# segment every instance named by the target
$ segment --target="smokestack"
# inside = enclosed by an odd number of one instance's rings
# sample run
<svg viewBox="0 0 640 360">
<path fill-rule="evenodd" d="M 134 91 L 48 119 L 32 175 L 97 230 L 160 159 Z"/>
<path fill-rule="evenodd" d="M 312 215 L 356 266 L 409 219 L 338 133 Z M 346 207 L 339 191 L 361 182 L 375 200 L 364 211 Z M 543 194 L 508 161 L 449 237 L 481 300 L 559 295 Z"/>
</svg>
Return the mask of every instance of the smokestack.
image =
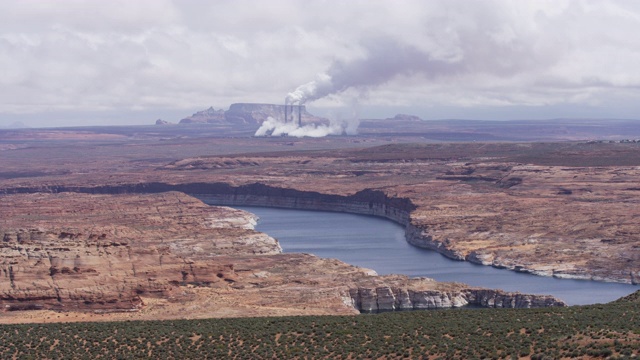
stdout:
<svg viewBox="0 0 640 360">
<path fill-rule="evenodd" d="M 301 127 L 301 113 L 302 105 L 298 105 L 298 127 Z"/>
<path fill-rule="evenodd" d="M 285 100 L 284 111 L 284 121 L 286 124 L 287 120 L 287 106 L 288 106 L 286 101 Z"/>
</svg>

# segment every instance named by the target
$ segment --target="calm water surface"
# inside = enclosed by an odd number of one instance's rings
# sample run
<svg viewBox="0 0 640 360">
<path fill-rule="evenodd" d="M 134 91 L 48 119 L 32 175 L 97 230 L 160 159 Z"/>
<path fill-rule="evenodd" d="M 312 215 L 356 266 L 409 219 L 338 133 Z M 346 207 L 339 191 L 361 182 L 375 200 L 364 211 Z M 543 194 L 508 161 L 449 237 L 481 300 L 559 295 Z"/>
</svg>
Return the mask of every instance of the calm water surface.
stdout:
<svg viewBox="0 0 640 360">
<path fill-rule="evenodd" d="M 415 247 L 407 243 L 404 237 L 404 227 L 385 219 L 376 217 L 341 213 L 256 207 L 236 207 L 253 213 L 261 217 L 256 230 L 266 233 L 279 240 L 284 252 L 311 253 L 321 257 L 338 259 L 347 263 L 375 270 L 379 274 L 403 274 L 414 277 L 421 276 L 433 278 L 439 281 L 455 281 L 483 287 L 538 294 L 551 294 L 572 305 L 602 303 L 614 300 L 640 289 L 639 286 L 579 280 L 559 279 L 520 273 L 448 259 L 436 252 Z"/>
</svg>

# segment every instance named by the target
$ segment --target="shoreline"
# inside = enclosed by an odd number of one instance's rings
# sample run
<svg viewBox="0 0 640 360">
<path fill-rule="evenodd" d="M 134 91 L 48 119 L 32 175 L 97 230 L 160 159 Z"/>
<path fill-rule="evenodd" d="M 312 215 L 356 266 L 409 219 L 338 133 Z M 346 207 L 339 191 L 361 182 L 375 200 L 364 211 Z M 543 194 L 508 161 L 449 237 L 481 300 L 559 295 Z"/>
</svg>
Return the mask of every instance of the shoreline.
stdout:
<svg viewBox="0 0 640 360">
<path fill-rule="evenodd" d="M 367 205 L 363 203 L 343 203 L 334 208 L 328 203 L 308 201 L 302 201 L 298 198 L 274 198 L 265 196 L 247 195 L 239 196 L 235 195 L 205 194 L 189 194 L 209 205 L 222 206 L 252 206 L 301 210 L 338 212 L 386 218 L 402 226 L 405 230 L 405 239 L 408 243 L 417 247 L 434 251 L 450 259 L 460 261 L 466 261 L 474 264 L 539 276 L 556 278 L 625 284 L 635 286 L 640 284 L 632 274 L 628 278 L 621 278 L 591 275 L 584 273 L 577 273 L 565 272 L 561 269 L 548 269 L 549 265 L 542 265 L 538 268 L 492 261 L 492 262 L 483 261 L 476 251 L 464 256 L 454 249 L 448 248 L 443 242 L 437 241 L 423 230 L 411 223 L 411 214 L 400 209 L 390 208 L 384 204 Z"/>
<path fill-rule="evenodd" d="M 410 199 L 390 197 L 381 190 L 365 189 L 349 195 L 326 194 L 318 192 L 275 187 L 259 183 L 234 186 L 227 183 L 189 183 L 173 184 L 158 182 L 145 183 L 97 186 L 93 187 L 73 186 L 47 186 L 32 188 L 10 188 L 0 189 L 0 194 L 36 193 L 41 192 L 48 193 L 71 192 L 97 194 L 136 194 L 178 191 L 194 197 L 208 204 L 227 206 L 256 206 L 291 209 L 339 212 L 382 217 L 397 223 L 405 228 L 405 240 L 415 246 L 435 251 L 451 259 L 518 272 L 563 279 L 574 279 L 635 285 L 640 285 L 640 274 L 626 273 L 610 274 L 590 274 L 587 270 L 552 264 L 523 264 L 511 258 L 496 259 L 490 254 L 486 254 L 479 251 L 472 251 L 465 255 L 446 244 L 447 240 L 441 241 L 432 237 L 427 230 L 412 223 L 411 213 L 418 208 Z M 484 257 L 493 258 L 485 261 Z"/>
</svg>

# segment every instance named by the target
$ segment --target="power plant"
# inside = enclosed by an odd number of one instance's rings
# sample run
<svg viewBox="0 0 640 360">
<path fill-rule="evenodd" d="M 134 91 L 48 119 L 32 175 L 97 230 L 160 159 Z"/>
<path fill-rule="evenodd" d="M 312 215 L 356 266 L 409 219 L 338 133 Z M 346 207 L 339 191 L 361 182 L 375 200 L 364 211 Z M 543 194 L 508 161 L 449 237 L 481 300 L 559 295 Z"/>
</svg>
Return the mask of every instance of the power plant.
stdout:
<svg viewBox="0 0 640 360">
<path fill-rule="evenodd" d="M 295 110 L 297 107 L 297 126 L 301 128 L 301 117 L 303 106 L 304 105 L 296 105 L 293 103 L 289 103 L 285 98 L 284 113 L 284 120 L 285 124 L 291 122 L 291 123 L 295 123 Z"/>
<path fill-rule="evenodd" d="M 266 118 L 259 120 L 260 126 L 253 135 L 256 136 L 282 136 L 305 137 L 323 137 L 329 135 L 335 135 L 354 134 L 357 127 L 357 121 L 331 120 L 315 116 L 307 112 L 304 101 L 288 96 L 285 100 L 284 105 L 264 104 L 233 104 L 233 108 L 235 116 L 244 118 L 240 110 L 247 113 L 252 117 L 257 115 L 256 110 L 248 105 L 259 106 L 264 109 L 262 111 Z M 304 114 L 305 120 L 304 125 L 302 119 Z"/>
</svg>

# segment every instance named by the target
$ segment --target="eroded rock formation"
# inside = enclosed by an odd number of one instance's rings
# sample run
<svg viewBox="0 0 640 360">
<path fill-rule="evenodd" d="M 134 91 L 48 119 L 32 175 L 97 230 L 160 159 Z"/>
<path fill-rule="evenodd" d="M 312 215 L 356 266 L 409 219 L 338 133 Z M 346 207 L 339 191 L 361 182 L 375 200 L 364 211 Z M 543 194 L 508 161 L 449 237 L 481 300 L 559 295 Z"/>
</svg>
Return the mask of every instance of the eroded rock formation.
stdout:
<svg viewBox="0 0 640 360">
<path fill-rule="evenodd" d="M 275 254 L 281 251 L 277 242 L 266 235 L 252 230 L 254 219 L 252 215 L 234 209 L 209 207 L 192 198 L 180 193 L 165 193 L 156 195 L 120 196 L 65 194 L 38 194 L 0 197 L 0 265 L 4 281 L 0 282 L 0 300 L 5 309 L 44 308 L 65 310 L 82 309 L 135 309 L 141 305 L 140 294 L 157 294 L 165 297 L 176 285 L 203 284 L 210 286 L 232 282 L 236 277 L 232 263 L 216 261 L 216 257 L 227 255 Z"/>
<path fill-rule="evenodd" d="M 318 139 L 188 138 L 177 137 L 141 138 L 134 134 L 130 140 L 122 134 L 61 130 L 36 130 L 27 132 L 5 132 L 0 140 L 0 194 L 15 194 L 76 192 L 90 194 L 134 194 L 176 191 L 217 197 L 230 203 L 263 204 L 274 206 L 319 208 L 375 214 L 407 222 L 408 240 L 433 248 L 453 258 L 542 275 L 635 283 L 640 280 L 640 256 L 637 223 L 640 195 L 637 179 L 640 175 L 639 145 L 635 143 L 495 143 L 399 144 L 396 137 L 342 137 Z M 259 314 L 291 314 L 320 309 L 323 303 L 332 303 L 330 314 L 346 310 L 345 303 L 352 303 L 349 289 L 388 287 L 392 289 L 404 287 L 396 284 L 351 285 L 337 297 L 335 288 L 320 295 L 307 279 L 293 292 L 308 304 L 313 297 L 325 299 L 306 309 L 297 308 L 277 289 L 296 277 L 277 277 L 266 269 L 245 282 L 241 291 L 227 284 L 227 288 L 203 287 L 192 284 L 172 286 L 168 299 L 183 299 L 194 296 L 211 305 L 206 311 L 217 316 L 230 316 L 229 307 L 217 307 L 235 302 L 237 312 Z M 233 261 L 235 274 L 247 274 L 249 269 L 281 255 L 248 255 Z M 23 225 L 4 230 L 11 242 L 18 242 L 19 229 L 34 229 L 39 226 Z M 142 294 L 141 299 L 147 304 L 137 315 L 158 307 L 155 299 Z M 309 257 L 293 258 L 283 254 L 279 261 L 324 263 Z M 17 267 L 7 262 L 3 274 L 8 285 Z M 200 127 L 182 127 L 187 135 L 200 131 Z M 260 298 L 256 295 L 247 307 L 246 294 L 268 294 Z M 153 127 L 158 133 L 169 128 Z M 280 285 L 273 279 L 286 279 Z M 172 127 L 168 134 L 180 132 Z M 411 210 L 400 204 L 412 204 Z M 252 266 L 238 267 L 244 262 Z"/>
<path fill-rule="evenodd" d="M 218 123 L 224 122 L 226 121 L 224 113 L 225 113 L 223 109 L 215 110 L 212 106 L 210 108 L 197 112 L 188 117 L 181 119 L 179 123 L 182 124 L 195 124 Z"/>
<path fill-rule="evenodd" d="M 604 201 L 612 196 L 627 196 L 633 193 L 624 182 L 607 186 L 613 193 L 606 194 L 605 189 L 584 191 L 570 199 L 546 195 L 521 200 L 509 194 L 527 195 L 526 185 L 520 184 L 509 189 L 510 194 L 495 191 L 515 176 L 500 173 L 510 172 L 527 179 L 522 171 L 532 166 L 504 167 L 496 165 L 485 165 L 474 168 L 473 174 L 446 175 L 436 182 L 411 185 L 407 197 L 391 196 L 386 191 L 366 189 L 353 193 L 326 194 L 305 189 L 308 184 L 301 184 L 302 189 L 284 188 L 257 183 L 235 186 L 225 183 L 172 183 L 155 182 L 87 187 L 83 186 L 53 186 L 4 189 L 9 193 L 58 192 L 77 192 L 97 194 L 150 193 L 178 191 L 194 195 L 206 202 L 225 205 L 246 205 L 336 211 L 381 216 L 397 222 L 406 227 L 406 240 L 413 245 L 437 251 L 450 258 L 522 272 L 545 276 L 638 284 L 640 280 L 640 255 L 637 251 L 637 235 L 633 231 L 634 201 L 628 200 L 618 203 Z M 212 158 L 199 160 L 174 162 L 167 167 L 183 170 L 204 170 L 265 169 L 257 158 L 228 160 Z M 444 182 L 460 191 L 454 199 L 441 191 Z M 478 193 L 469 193 L 469 182 L 478 182 L 486 189 Z M 571 227 L 561 227 L 565 216 L 570 216 L 576 223 Z M 556 185 L 550 184 L 544 193 L 551 193 Z M 521 226 L 523 221 L 530 221 L 528 229 Z"/>
<path fill-rule="evenodd" d="M 505 293 L 497 290 L 482 290 L 455 283 L 440 283 L 426 278 L 412 279 L 402 275 L 378 276 L 370 270 L 352 266 L 333 259 L 323 259 L 307 254 L 283 254 L 276 240 L 253 230 L 255 219 L 252 214 L 225 207 L 211 207 L 181 192 L 164 192 L 156 194 L 111 195 L 70 193 L 48 194 L 20 194 L 0 196 L 0 262 L 0 304 L 5 311 L 34 310 L 113 312 L 137 312 L 140 318 L 161 318 L 306 314 L 345 314 L 370 311 L 442 308 L 475 305 L 499 307 L 563 306 L 562 302 L 545 297 Z M 189 309 L 187 314 L 179 309 Z"/>
<path fill-rule="evenodd" d="M 453 308 L 469 306 L 496 308 L 531 308 L 557 306 L 564 306 L 563 302 L 551 296 L 511 293 L 498 290 L 478 289 L 465 289 L 454 291 L 420 290 L 410 286 L 399 288 L 385 287 L 362 287 L 350 290 L 350 295 L 355 307 L 363 312 L 373 312 L 396 311 Z"/>
</svg>

